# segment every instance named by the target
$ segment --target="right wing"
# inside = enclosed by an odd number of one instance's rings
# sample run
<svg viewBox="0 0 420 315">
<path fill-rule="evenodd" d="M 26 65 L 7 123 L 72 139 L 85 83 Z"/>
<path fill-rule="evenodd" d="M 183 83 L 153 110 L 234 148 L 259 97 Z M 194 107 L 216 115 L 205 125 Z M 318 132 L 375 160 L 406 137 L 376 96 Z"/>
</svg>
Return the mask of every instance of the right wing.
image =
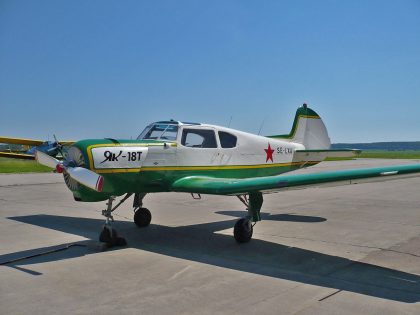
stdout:
<svg viewBox="0 0 420 315">
<path fill-rule="evenodd" d="M 189 176 L 176 180 L 172 185 L 173 191 L 194 193 L 228 195 L 237 195 L 260 191 L 265 192 L 273 192 L 293 188 L 302 188 L 310 186 L 332 185 L 330 184 L 339 185 L 351 184 L 356 182 L 371 181 L 383 181 L 393 179 L 397 179 L 406 176 L 420 176 L 420 164 L 415 164 L 411 165 L 404 165 L 374 168 L 345 170 L 307 174 L 283 175 L 247 178 L 243 179 L 227 178 L 218 178 L 202 176 Z"/>
</svg>

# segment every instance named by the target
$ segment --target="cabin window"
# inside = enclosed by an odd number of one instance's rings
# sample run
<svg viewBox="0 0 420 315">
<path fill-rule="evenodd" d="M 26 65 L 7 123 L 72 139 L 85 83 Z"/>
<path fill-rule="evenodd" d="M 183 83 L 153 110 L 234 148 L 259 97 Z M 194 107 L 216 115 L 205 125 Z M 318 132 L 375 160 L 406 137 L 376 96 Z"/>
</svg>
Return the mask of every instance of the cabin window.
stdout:
<svg viewBox="0 0 420 315">
<path fill-rule="evenodd" d="M 193 129 L 184 129 L 182 136 L 181 143 L 183 146 L 195 148 L 217 148 L 217 144 L 215 134 L 213 130 Z"/>
<path fill-rule="evenodd" d="M 220 142 L 222 148 L 232 148 L 236 147 L 237 143 L 237 137 L 229 133 L 221 131 L 218 132 L 219 136 Z"/>
<path fill-rule="evenodd" d="M 178 127 L 177 125 L 165 124 L 152 124 L 145 128 L 145 129 L 140 135 L 137 139 L 143 139 L 164 140 L 169 140 L 174 141 L 177 137 Z"/>
</svg>

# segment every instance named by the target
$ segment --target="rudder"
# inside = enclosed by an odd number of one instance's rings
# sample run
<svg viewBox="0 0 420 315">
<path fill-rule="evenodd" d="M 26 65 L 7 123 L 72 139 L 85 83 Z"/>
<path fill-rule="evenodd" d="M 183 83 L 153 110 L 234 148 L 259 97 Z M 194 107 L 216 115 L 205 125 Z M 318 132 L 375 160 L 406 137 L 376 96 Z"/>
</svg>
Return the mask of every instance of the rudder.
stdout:
<svg viewBox="0 0 420 315">
<path fill-rule="evenodd" d="M 276 138 L 292 142 L 303 144 L 306 150 L 327 150 L 330 148 L 331 144 L 326 127 L 319 115 L 305 104 L 297 109 L 291 132 L 285 135 L 278 135 L 270 136 L 270 138 Z"/>
</svg>

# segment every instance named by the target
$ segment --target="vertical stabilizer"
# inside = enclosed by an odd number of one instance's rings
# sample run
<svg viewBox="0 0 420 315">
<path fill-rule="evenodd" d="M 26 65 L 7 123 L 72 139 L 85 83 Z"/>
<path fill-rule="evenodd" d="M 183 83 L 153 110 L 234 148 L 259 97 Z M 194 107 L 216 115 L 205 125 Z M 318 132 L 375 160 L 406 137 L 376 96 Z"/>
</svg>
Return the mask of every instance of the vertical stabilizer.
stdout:
<svg viewBox="0 0 420 315">
<path fill-rule="evenodd" d="M 280 135 L 270 136 L 270 138 L 276 138 L 293 142 L 299 143 L 304 145 L 306 150 L 324 150 L 329 149 L 331 144 L 326 127 L 319 115 L 305 104 L 303 106 L 299 107 L 296 113 L 292 129 L 290 133 L 286 135 Z"/>
</svg>

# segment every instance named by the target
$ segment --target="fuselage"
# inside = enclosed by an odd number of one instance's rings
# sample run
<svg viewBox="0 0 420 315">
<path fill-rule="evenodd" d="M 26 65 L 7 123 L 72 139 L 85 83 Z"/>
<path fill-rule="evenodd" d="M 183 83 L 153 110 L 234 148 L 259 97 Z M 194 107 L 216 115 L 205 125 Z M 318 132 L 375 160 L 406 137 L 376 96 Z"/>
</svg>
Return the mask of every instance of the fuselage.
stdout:
<svg viewBox="0 0 420 315">
<path fill-rule="evenodd" d="M 169 191 L 172 183 L 178 179 L 188 176 L 198 175 L 219 178 L 241 178 L 271 176 L 313 165 L 321 160 L 296 160 L 295 151 L 306 149 L 302 144 L 252 134 L 228 128 L 213 125 L 172 122 L 160 122 L 149 125 L 137 140 L 117 140 L 113 139 L 83 140 L 75 143 L 69 150 L 66 163 L 72 163 L 87 168 L 104 177 L 104 187 L 102 193 L 96 192 L 73 181 L 65 175 L 67 185 L 73 192 L 76 200 L 91 201 L 105 200 L 112 195 L 116 196 L 129 192 L 154 192 Z"/>
</svg>

